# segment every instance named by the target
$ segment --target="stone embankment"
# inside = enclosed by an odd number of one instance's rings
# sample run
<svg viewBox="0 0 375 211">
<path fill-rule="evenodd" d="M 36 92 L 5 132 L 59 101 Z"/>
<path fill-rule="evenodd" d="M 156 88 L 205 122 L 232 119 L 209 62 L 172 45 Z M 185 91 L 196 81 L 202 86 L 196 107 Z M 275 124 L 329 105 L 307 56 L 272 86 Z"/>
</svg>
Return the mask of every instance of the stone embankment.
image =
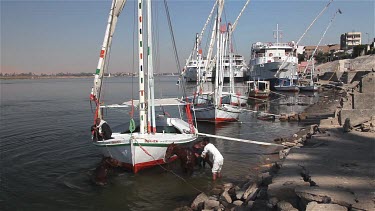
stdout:
<svg viewBox="0 0 375 211">
<path fill-rule="evenodd" d="M 375 113 L 373 90 L 375 90 L 375 76 L 373 72 L 360 79 L 359 83 L 324 88 L 319 101 L 305 110 L 303 114 L 297 115 L 298 121 L 308 123 L 311 118 L 320 120 L 320 123 L 306 126 L 289 138 L 276 138 L 275 142 L 284 145 L 284 149 L 279 152 L 279 158 L 272 160 L 256 169 L 260 173 L 254 178 L 250 178 L 242 184 L 235 184 L 229 183 L 222 185 L 215 186 L 208 195 L 204 193 L 199 194 L 189 206 L 179 208 L 175 210 L 279 210 L 285 211 L 300 210 L 375 210 L 375 198 L 374 194 L 375 186 Z M 364 116 L 357 114 L 363 112 Z"/>
<path fill-rule="evenodd" d="M 365 71 L 375 69 L 375 55 L 365 55 L 367 56 L 363 56 L 352 59 L 336 60 L 336 61 L 324 63 L 316 66 L 315 69 L 320 71 L 321 75 L 322 75 L 327 72 L 336 72 L 357 71 Z"/>
</svg>

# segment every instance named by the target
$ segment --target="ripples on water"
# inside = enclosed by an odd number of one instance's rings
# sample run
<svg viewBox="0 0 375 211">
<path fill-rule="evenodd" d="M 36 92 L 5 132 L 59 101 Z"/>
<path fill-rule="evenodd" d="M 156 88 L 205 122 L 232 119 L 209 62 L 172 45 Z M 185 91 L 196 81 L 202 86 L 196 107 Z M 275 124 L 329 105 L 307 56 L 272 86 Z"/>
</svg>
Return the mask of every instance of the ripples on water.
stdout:
<svg viewBox="0 0 375 211">
<path fill-rule="evenodd" d="M 58 79 L 1 81 L 1 90 L 0 157 L 1 171 L 0 206 L 6 210 L 20 209 L 25 210 L 76 210 L 80 209 L 125 210 L 172 210 L 177 207 L 187 205 L 198 192 L 193 187 L 203 191 L 209 190 L 212 186 L 210 169 L 198 170 L 189 178 L 184 177 L 189 184 L 158 167 L 147 169 L 135 175 L 129 172 L 117 169 L 106 187 L 99 187 L 92 184 L 91 179 L 92 172 L 102 159 L 100 153 L 91 143 L 89 129 L 93 121 L 88 99 L 93 79 Z M 298 129 L 298 125 L 279 122 L 268 122 L 257 120 L 252 113 L 244 113 L 238 123 L 222 124 L 216 127 L 208 122 L 199 124 L 200 132 L 260 141 L 271 141 L 277 137 L 289 135 Z M 243 143 L 212 139 L 214 143 L 222 153 L 225 158 L 222 181 L 241 182 L 262 159 L 264 154 L 273 153 L 273 148 Z M 131 99 L 132 95 L 136 96 L 137 85 L 131 86 L 131 78 L 109 78 L 103 94 L 106 103 L 118 103 Z M 158 78 L 156 83 L 162 88 L 156 90 L 156 97 L 168 97 L 177 96 L 176 77 Z M 296 111 L 301 111 L 302 107 L 290 107 L 270 103 L 257 106 L 274 113 Z M 108 113 L 107 119 L 113 128 L 130 119 L 127 111 L 113 114 Z M 166 166 L 181 175 L 178 162 Z M 294 95 L 283 101 L 289 102 L 299 100 Z M 188 92 L 192 92 L 192 87 L 188 87 Z"/>
</svg>

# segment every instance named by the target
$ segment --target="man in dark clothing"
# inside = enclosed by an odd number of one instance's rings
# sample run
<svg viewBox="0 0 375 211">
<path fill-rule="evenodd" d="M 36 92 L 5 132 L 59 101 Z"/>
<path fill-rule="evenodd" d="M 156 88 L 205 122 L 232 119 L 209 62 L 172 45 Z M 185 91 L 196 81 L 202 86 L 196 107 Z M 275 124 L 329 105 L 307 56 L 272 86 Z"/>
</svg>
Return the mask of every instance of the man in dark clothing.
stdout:
<svg viewBox="0 0 375 211">
<path fill-rule="evenodd" d="M 111 139 L 112 131 L 110 127 L 106 121 L 102 120 L 99 118 L 98 118 L 95 120 L 96 124 L 91 127 L 91 130 L 93 134 L 93 140 L 95 140 L 100 141 L 104 139 L 105 140 Z"/>
</svg>

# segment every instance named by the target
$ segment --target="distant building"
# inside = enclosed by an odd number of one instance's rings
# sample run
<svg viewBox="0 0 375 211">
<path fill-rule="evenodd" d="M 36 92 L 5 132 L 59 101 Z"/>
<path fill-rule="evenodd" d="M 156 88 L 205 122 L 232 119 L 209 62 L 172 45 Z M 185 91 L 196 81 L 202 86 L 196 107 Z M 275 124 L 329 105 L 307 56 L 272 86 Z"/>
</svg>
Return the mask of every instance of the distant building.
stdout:
<svg viewBox="0 0 375 211">
<path fill-rule="evenodd" d="M 319 53 L 319 52 L 326 53 L 333 53 L 340 49 L 340 45 L 338 44 L 329 44 L 331 45 L 319 46 L 318 45 L 317 52 L 316 50 L 315 55 Z M 310 58 L 316 47 L 317 46 L 305 46 L 305 52 L 307 61 Z"/>
<path fill-rule="evenodd" d="M 340 38 L 340 49 L 345 50 L 351 49 L 355 46 L 360 45 L 362 44 L 361 39 L 361 32 L 347 32 L 349 33 L 342 34 Z"/>
</svg>

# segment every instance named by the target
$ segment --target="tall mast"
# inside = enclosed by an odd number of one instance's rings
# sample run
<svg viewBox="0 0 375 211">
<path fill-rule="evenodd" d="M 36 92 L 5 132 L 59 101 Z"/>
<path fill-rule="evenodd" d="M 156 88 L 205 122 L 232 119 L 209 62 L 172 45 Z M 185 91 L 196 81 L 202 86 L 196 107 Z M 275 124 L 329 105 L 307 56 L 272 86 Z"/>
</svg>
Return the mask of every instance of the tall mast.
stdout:
<svg viewBox="0 0 375 211">
<path fill-rule="evenodd" d="M 205 24 L 204 25 L 202 30 L 198 37 L 198 41 L 197 39 L 196 42 L 201 43 L 201 42 L 203 35 L 204 32 L 211 18 L 215 8 L 217 4 L 217 0 L 216 0 L 208 17 Z M 185 68 L 186 68 L 188 64 L 191 60 L 193 56 L 193 55 L 197 49 L 197 45 L 194 45 L 194 48 L 190 54 L 187 60 L 186 61 Z M 215 26 L 215 23 L 214 24 Z"/>
<path fill-rule="evenodd" d="M 195 48 L 196 52 L 196 56 L 197 68 L 196 66 L 197 74 L 196 72 L 197 78 L 197 82 L 196 80 L 197 87 L 196 94 L 198 94 L 199 96 L 201 85 L 201 78 L 200 65 L 201 59 L 200 55 L 199 42 L 199 35 L 197 32 L 196 37 Z"/>
<path fill-rule="evenodd" d="M 154 98 L 154 83 L 153 62 L 153 58 L 152 51 L 153 53 L 152 44 L 152 15 L 151 10 L 152 12 L 152 7 L 151 0 L 147 0 L 147 39 L 148 49 L 147 47 L 148 59 L 147 63 L 148 71 L 148 83 L 149 91 L 148 89 L 149 96 L 151 93 L 151 98 L 148 102 L 149 108 L 148 112 L 150 112 L 150 106 L 151 104 L 152 132 L 156 133 L 155 111 Z M 150 119 L 148 119 L 148 122 L 150 122 Z M 149 131 L 150 133 L 150 128 Z"/>
<path fill-rule="evenodd" d="M 234 90 L 234 80 L 233 67 L 232 63 L 233 61 L 233 57 L 232 40 L 232 26 L 229 22 L 228 27 L 228 36 L 229 54 L 229 60 L 230 78 L 230 93 L 235 93 Z"/>
<path fill-rule="evenodd" d="M 139 67 L 139 102 L 140 108 L 139 106 L 140 113 L 139 111 L 140 125 L 140 133 L 143 134 L 145 133 L 146 124 L 145 105 L 145 90 L 144 77 L 144 75 L 145 77 L 143 65 L 144 67 L 144 63 L 143 56 L 144 58 L 143 41 L 143 12 L 142 14 L 143 6 L 143 2 L 142 0 L 138 0 L 138 39 Z"/>
<path fill-rule="evenodd" d="M 222 85 L 219 84 L 220 65 L 221 65 L 220 59 L 221 53 L 220 38 L 220 30 L 221 16 L 224 4 L 224 0 L 218 0 L 218 5 L 216 21 L 216 40 L 217 44 L 216 55 L 216 65 L 215 84 L 215 105 L 219 105 Z"/>
<path fill-rule="evenodd" d="M 112 3 L 108 19 L 108 21 L 104 38 L 97 67 L 95 75 L 94 84 L 91 93 L 91 100 L 96 101 L 97 111 L 95 118 L 97 117 L 102 118 L 101 110 L 99 109 L 101 101 L 101 92 L 102 82 L 104 74 L 105 65 L 107 60 L 107 56 L 112 42 L 112 38 L 114 33 L 117 22 L 118 17 L 122 11 L 123 8 L 127 0 L 113 0 Z"/>
</svg>

